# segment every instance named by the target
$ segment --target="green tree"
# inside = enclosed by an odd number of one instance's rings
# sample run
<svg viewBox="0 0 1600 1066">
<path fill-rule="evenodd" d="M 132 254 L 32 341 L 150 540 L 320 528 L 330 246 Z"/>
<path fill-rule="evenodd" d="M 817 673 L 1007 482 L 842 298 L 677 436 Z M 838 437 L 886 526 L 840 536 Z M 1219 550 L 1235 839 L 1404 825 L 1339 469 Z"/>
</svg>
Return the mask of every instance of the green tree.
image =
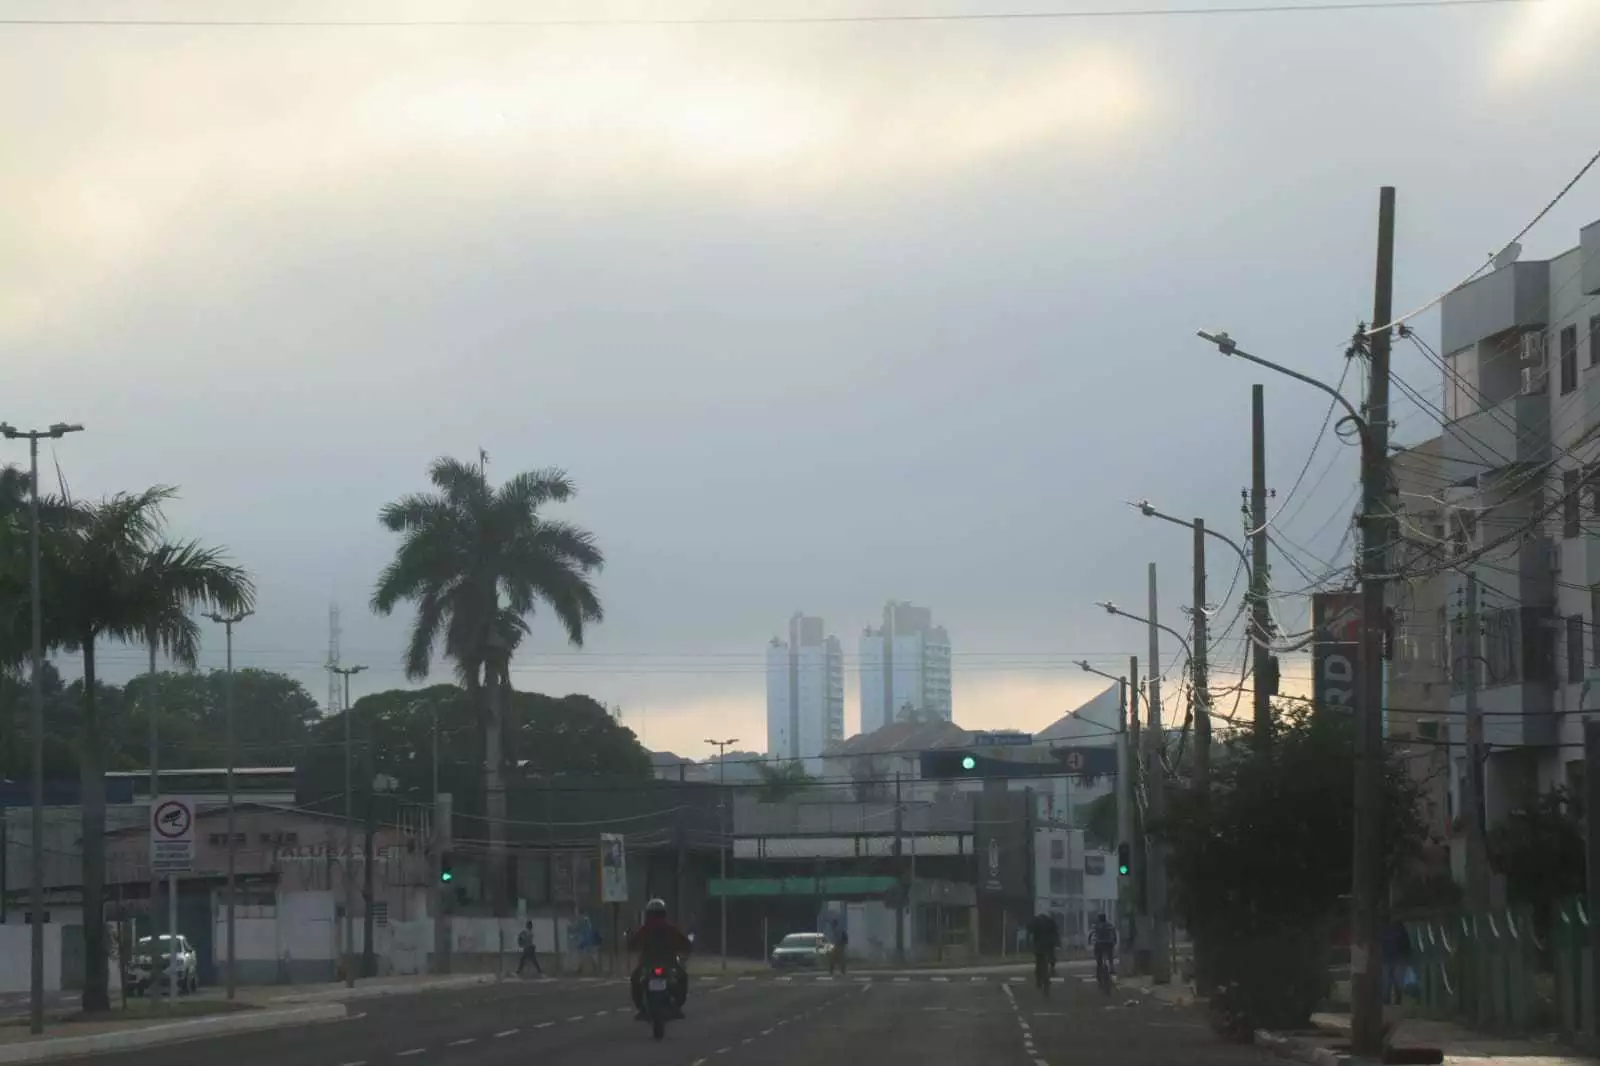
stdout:
<svg viewBox="0 0 1600 1066">
<path fill-rule="evenodd" d="M 542 602 L 552 610 L 573 645 L 581 646 L 587 626 L 602 619 L 602 607 L 589 578 L 603 566 L 603 556 L 592 534 L 573 525 L 541 516 L 541 507 L 571 499 L 577 490 L 566 475 L 555 469 L 517 474 L 497 489 L 487 481 L 484 461 L 474 466 L 445 457 L 433 462 L 428 475 L 436 492 L 404 496 L 380 510 L 380 524 L 402 537 L 394 558 L 381 572 L 370 602 L 374 611 L 387 616 L 404 600 L 417 607 L 404 659 L 408 678 L 427 678 L 436 648 L 451 661 L 477 715 L 484 740 L 484 792 L 489 835 L 488 878 L 496 914 L 505 913 L 506 723 L 510 717 L 510 660 L 529 629 L 526 619 Z"/>
<path fill-rule="evenodd" d="M 1541 931 L 1548 930 L 1558 902 L 1586 891 L 1586 851 L 1583 830 L 1584 813 L 1579 792 L 1559 786 L 1511 809 L 1489 834 L 1489 857 L 1494 868 L 1505 876 L 1508 900 L 1533 909 Z"/>
<path fill-rule="evenodd" d="M 533 776 L 572 774 L 648 778 L 653 774 L 649 754 L 632 730 L 620 724 L 602 705 L 587 695 L 573 694 L 558 698 L 536 693 L 514 693 L 511 700 L 513 741 L 508 747 L 508 759 L 523 774 Z"/>
<path fill-rule="evenodd" d="M 1081 826 L 1084 830 L 1086 841 L 1105 848 L 1114 848 L 1118 842 L 1117 797 L 1114 791 L 1097 798 L 1080 809 Z"/>
<path fill-rule="evenodd" d="M 96 652 L 99 641 L 141 642 L 157 624 L 161 646 L 172 661 L 192 666 L 199 645 L 199 628 L 187 612 L 200 606 L 232 611 L 251 607 L 255 588 L 245 572 L 225 561 L 221 551 L 164 539 L 163 505 L 176 495 L 171 488 L 157 487 L 139 493 L 115 495 L 82 509 L 82 518 L 62 531 L 59 551 L 53 556 L 51 616 L 60 634 L 59 642 L 82 653 L 83 695 L 79 740 L 80 775 L 82 784 L 83 910 L 85 916 L 101 914 L 104 905 L 106 732 L 97 701 Z M 85 1011 L 109 1010 L 106 933 L 101 922 L 84 922 L 85 971 L 82 1004 Z"/>
<path fill-rule="evenodd" d="M 778 764 L 757 764 L 756 769 L 761 781 L 755 792 L 760 802 L 774 803 L 781 802 L 816 784 L 816 779 L 807 773 L 802 762 L 796 760 Z"/>
<path fill-rule="evenodd" d="M 1168 818 L 1150 828 L 1169 844 L 1173 909 L 1193 936 L 1208 987 L 1228 990 L 1212 1000 L 1230 1033 L 1247 1035 L 1253 1027 L 1302 1028 L 1327 988 L 1327 961 L 1333 931 L 1342 919 L 1352 876 L 1354 737 L 1349 718 L 1289 710 L 1275 723 L 1273 744 L 1256 749 L 1249 729 L 1232 734 L 1214 748 L 1210 792 L 1204 800 L 1188 788 L 1170 795 Z M 1383 838 L 1386 870 L 1401 871 L 1418 855 L 1425 835 L 1417 811 L 1415 783 L 1397 757 L 1386 765 Z"/>
<path fill-rule="evenodd" d="M 116 722 L 115 747 L 135 757 L 137 766 L 149 766 L 149 719 L 152 712 L 158 716 L 160 747 L 158 765 L 175 768 L 225 765 L 226 670 L 214 670 L 206 672 L 166 672 L 136 676 L 123 687 L 129 711 Z M 321 717 L 317 702 L 299 681 L 277 672 L 245 667 L 234 672 L 235 742 L 238 763 L 259 766 L 295 766 L 304 755 L 312 725 Z"/>
</svg>

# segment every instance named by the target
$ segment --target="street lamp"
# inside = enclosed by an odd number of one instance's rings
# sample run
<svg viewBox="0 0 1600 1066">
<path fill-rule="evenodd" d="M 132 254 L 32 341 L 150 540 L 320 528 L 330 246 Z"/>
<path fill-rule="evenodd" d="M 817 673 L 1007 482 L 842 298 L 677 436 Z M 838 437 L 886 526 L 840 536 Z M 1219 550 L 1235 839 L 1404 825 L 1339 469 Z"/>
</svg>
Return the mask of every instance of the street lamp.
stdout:
<svg viewBox="0 0 1600 1066">
<path fill-rule="evenodd" d="M 1317 389 L 1332 397 L 1346 412 L 1346 417 L 1355 424 L 1365 447 L 1369 434 L 1367 421 L 1337 389 L 1321 381 L 1279 364 L 1245 351 L 1224 331 L 1209 332 L 1199 329 L 1197 336 L 1215 345 L 1224 356 L 1235 356 L 1285 375 Z"/>
<path fill-rule="evenodd" d="M 227 835 L 225 896 L 226 904 L 226 999 L 234 999 L 236 992 L 236 955 L 235 948 L 236 872 L 235 793 L 234 772 L 235 758 L 233 646 L 233 626 L 254 613 L 247 609 L 230 615 L 210 611 L 205 617 L 225 627 L 226 648 L 225 732 L 227 809 L 225 830 Z"/>
<path fill-rule="evenodd" d="M 59 439 L 70 433 L 83 431 L 83 425 L 58 422 L 43 430 L 19 430 L 7 423 L 0 423 L 0 436 L 8 440 L 25 439 L 29 441 L 30 461 L 30 561 L 32 781 L 30 901 L 31 910 L 30 1007 L 30 1032 L 42 1034 L 44 1003 L 44 900 L 43 867 L 44 749 L 42 603 L 40 548 L 40 524 L 38 442 L 41 438 Z"/>
<path fill-rule="evenodd" d="M 352 717 L 350 698 L 350 677 L 368 668 L 363 665 L 344 667 L 330 664 L 326 667 L 330 672 L 343 677 L 344 689 L 343 713 L 344 719 L 344 760 L 345 764 L 344 811 L 345 830 L 344 835 L 344 952 L 345 982 L 347 987 L 354 987 L 353 948 L 353 904 L 354 884 L 352 865 L 354 858 L 352 797 L 353 789 L 352 744 Z"/>
<path fill-rule="evenodd" d="M 1178 518 L 1159 511 L 1146 499 L 1128 504 L 1147 517 L 1155 517 L 1191 530 L 1195 528 L 1195 522 Z M 1242 547 L 1232 539 L 1208 526 L 1203 529 L 1204 534 L 1212 537 L 1227 545 L 1240 557 L 1248 582 L 1253 582 L 1253 573 L 1250 559 Z"/>
<path fill-rule="evenodd" d="M 727 926 L 727 851 L 731 843 L 727 815 L 728 807 L 725 788 L 726 750 L 739 742 L 737 737 L 724 740 L 706 739 L 705 743 L 718 749 L 719 774 L 719 807 L 723 813 L 722 838 L 719 849 L 719 877 L 721 881 L 720 924 L 721 969 L 726 971 L 728 959 L 727 942 L 728 931 Z"/>
</svg>

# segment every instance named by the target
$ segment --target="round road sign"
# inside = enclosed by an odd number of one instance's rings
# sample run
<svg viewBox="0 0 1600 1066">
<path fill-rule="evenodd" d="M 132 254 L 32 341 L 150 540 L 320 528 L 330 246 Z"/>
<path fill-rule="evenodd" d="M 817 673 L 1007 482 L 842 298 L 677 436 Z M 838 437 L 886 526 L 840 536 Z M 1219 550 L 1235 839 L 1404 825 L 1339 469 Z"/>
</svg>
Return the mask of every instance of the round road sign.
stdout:
<svg viewBox="0 0 1600 1066">
<path fill-rule="evenodd" d="M 192 813 L 188 803 L 170 800 L 158 805 L 154 815 L 154 828 L 157 834 L 164 838 L 176 840 L 187 836 L 190 830 L 192 821 Z"/>
</svg>

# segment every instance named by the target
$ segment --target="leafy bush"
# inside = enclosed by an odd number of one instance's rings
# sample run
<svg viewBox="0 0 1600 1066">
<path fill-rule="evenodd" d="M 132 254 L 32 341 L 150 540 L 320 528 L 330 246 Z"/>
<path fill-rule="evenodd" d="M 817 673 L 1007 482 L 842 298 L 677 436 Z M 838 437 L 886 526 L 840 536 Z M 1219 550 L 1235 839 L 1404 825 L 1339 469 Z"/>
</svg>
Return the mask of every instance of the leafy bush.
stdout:
<svg viewBox="0 0 1600 1066">
<path fill-rule="evenodd" d="M 1214 747 L 1210 793 L 1203 797 L 1188 788 L 1169 798 L 1167 818 L 1151 829 L 1168 842 L 1173 909 L 1195 941 L 1203 993 L 1215 995 L 1213 1006 L 1219 1029 L 1231 1034 L 1247 1034 L 1256 1027 L 1301 1028 L 1329 988 L 1328 965 L 1334 931 L 1342 926 L 1351 884 L 1354 778 L 1354 741 L 1350 718 L 1291 711 L 1281 715 L 1269 744 L 1257 751 L 1250 731 L 1231 734 Z M 1415 785 L 1397 758 L 1386 765 L 1383 837 L 1386 869 L 1401 870 L 1420 850 L 1424 835 L 1417 809 Z"/>
</svg>

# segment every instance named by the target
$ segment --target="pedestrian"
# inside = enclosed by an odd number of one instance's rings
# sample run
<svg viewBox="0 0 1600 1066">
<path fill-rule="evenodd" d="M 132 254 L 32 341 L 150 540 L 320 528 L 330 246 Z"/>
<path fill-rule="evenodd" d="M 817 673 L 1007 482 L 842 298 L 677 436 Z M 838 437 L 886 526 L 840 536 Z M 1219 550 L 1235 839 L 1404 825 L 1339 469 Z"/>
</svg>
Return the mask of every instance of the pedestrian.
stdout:
<svg viewBox="0 0 1600 1066">
<path fill-rule="evenodd" d="M 836 959 L 840 974 L 847 974 L 849 936 L 845 923 L 841 921 L 836 924 L 836 932 L 835 945 L 833 954 Z M 830 963 L 830 971 L 833 964 Z"/>
<path fill-rule="evenodd" d="M 1392 919 L 1384 929 L 1380 944 L 1382 960 L 1383 996 L 1385 1004 L 1403 1004 L 1407 972 L 1410 967 L 1410 946 L 1409 937 L 1403 923 L 1397 919 Z"/>
<path fill-rule="evenodd" d="M 517 973 L 518 977 L 523 974 L 525 966 L 531 961 L 536 972 L 542 977 L 543 973 L 538 959 L 534 942 L 533 924 L 532 920 L 528 920 L 524 929 L 518 933 L 518 942 L 521 952 Z"/>
</svg>

